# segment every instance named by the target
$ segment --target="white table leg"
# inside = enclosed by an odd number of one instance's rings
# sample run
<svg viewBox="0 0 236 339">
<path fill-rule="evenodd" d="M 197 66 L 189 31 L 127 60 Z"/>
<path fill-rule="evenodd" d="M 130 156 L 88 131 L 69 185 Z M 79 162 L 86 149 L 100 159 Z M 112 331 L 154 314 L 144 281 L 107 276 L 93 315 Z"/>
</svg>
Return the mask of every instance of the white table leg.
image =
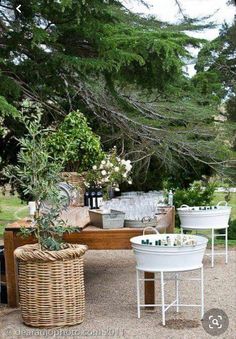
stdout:
<svg viewBox="0 0 236 339">
<path fill-rule="evenodd" d="M 162 323 L 164 327 L 165 325 L 165 303 L 164 288 L 164 274 L 162 270 L 161 272 L 161 292 L 162 308 Z"/>
<path fill-rule="evenodd" d="M 140 283 L 139 278 L 139 271 L 140 270 L 136 269 L 136 273 L 137 285 L 137 310 L 138 318 L 140 318 L 140 290 L 139 281 Z"/>
<path fill-rule="evenodd" d="M 203 265 L 201 268 L 201 319 L 203 319 L 204 313 L 204 282 L 203 269 Z"/>
<path fill-rule="evenodd" d="M 228 261 L 228 229 L 226 226 L 225 233 L 225 262 L 227 265 Z"/>
<path fill-rule="evenodd" d="M 211 267 L 214 267 L 214 228 L 212 228 L 212 236 L 211 251 Z"/>
<path fill-rule="evenodd" d="M 176 273 L 175 276 L 175 284 L 176 300 L 176 311 L 179 312 L 179 286 L 178 273 Z"/>
</svg>

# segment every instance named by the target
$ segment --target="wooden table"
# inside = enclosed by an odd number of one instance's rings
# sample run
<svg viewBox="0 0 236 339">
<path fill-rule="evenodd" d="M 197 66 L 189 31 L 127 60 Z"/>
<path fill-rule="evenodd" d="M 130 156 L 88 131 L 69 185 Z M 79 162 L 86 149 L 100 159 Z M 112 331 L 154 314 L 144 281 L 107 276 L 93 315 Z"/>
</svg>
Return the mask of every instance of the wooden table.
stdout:
<svg viewBox="0 0 236 339">
<path fill-rule="evenodd" d="M 130 238 L 135 236 L 142 235 L 143 229 L 139 228 L 102 229 L 92 226 L 88 226 L 80 232 L 75 232 L 64 235 L 64 240 L 69 243 L 87 244 L 89 249 L 98 250 L 131 249 Z M 27 244 L 31 244 L 36 242 L 35 237 L 27 237 L 26 239 L 19 235 L 20 227 L 30 225 L 25 221 L 22 220 L 9 225 L 5 228 L 4 237 L 4 249 L 6 269 L 6 276 L 8 299 L 8 305 L 11 307 L 17 307 L 17 293 L 16 270 L 14 255 L 14 250 L 18 247 Z M 154 281 L 147 281 L 145 284 L 145 304 L 155 304 Z M 167 233 L 173 233 L 174 229 L 175 211 L 173 207 L 168 213 L 169 215 L 169 222 L 166 229 Z M 153 273 L 146 272 L 144 277 L 151 279 L 153 278 Z"/>
</svg>

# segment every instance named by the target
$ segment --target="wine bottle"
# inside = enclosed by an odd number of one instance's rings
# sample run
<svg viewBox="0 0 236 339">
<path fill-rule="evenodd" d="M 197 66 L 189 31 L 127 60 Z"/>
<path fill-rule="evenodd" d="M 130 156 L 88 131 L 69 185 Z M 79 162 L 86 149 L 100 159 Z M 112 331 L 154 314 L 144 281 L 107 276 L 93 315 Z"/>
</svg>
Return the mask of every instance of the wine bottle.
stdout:
<svg viewBox="0 0 236 339">
<path fill-rule="evenodd" d="M 92 209 L 96 209 L 96 192 L 95 187 L 93 187 L 91 188 L 90 197 L 90 208 Z"/>
<path fill-rule="evenodd" d="M 84 194 L 84 206 L 89 206 L 89 199 L 90 195 L 89 190 L 86 190 Z"/>
<path fill-rule="evenodd" d="M 97 208 L 100 208 L 102 204 L 103 200 L 103 193 L 101 188 L 100 186 L 97 190 L 96 199 L 96 204 Z"/>
<path fill-rule="evenodd" d="M 168 204 L 169 206 L 173 206 L 173 194 L 172 190 L 170 190 L 168 196 Z"/>
</svg>

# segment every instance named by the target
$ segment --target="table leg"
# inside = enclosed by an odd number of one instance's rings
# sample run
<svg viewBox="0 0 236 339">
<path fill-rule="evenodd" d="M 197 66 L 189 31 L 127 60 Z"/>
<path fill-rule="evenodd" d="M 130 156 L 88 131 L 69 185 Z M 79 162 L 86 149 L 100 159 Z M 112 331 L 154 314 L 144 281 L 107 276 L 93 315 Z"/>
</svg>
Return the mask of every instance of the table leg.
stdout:
<svg viewBox="0 0 236 339">
<path fill-rule="evenodd" d="M 137 289 L 137 310 L 138 318 L 140 318 L 140 286 L 139 282 L 140 284 L 139 277 L 140 273 L 138 269 L 136 269 L 136 275 L 137 283 L 136 281 Z"/>
<path fill-rule="evenodd" d="M 166 233 L 174 233 L 175 225 L 175 207 L 173 206 L 171 211 L 170 214 L 171 212 L 170 216 L 171 218 L 169 220 L 169 224 L 167 228 L 166 229 Z"/>
<path fill-rule="evenodd" d="M 204 282 L 203 269 L 203 265 L 201 268 L 201 319 L 203 319 L 204 315 Z"/>
<path fill-rule="evenodd" d="M 4 252 L 6 271 L 7 292 L 8 298 L 8 306 L 11 307 L 16 307 L 17 305 L 17 297 L 16 278 L 15 269 L 14 248 L 15 250 L 14 245 L 13 232 L 9 231 L 5 231 L 4 236 Z"/>
<path fill-rule="evenodd" d="M 227 265 L 228 261 L 228 229 L 226 226 L 225 233 L 225 262 Z"/>
<path fill-rule="evenodd" d="M 178 279 L 179 277 L 177 272 L 175 275 L 175 286 L 176 302 L 176 312 L 179 312 L 179 281 Z"/>
<path fill-rule="evenodd" d="M 165 272 L 161 271 L 161 292 L 162 308 L 162 323 L 164 327 L 165 325 L 165 303 L 164 288 L 164 273 Z"/>
<path fill-rule="evenodd" d="M 211 267 L 214 267 L 214 228 L 212 228 L 212 236 L 211 251 Z"/>
<path fill-rule="evenodd" d="M 150 272 L 144 272 L 144 278 L 147 279 L 153 279 L 152 281 L 149 280 L 144 282 L 145 286 L 144 285 L 145 297 L 145 304 L 155 304 L 155 282 L 154 280 L 155 276 L 154 273 Z M 155 308 L 153 307 L 148 306 L 144 309 L 152 310 Z"/>
</svg>

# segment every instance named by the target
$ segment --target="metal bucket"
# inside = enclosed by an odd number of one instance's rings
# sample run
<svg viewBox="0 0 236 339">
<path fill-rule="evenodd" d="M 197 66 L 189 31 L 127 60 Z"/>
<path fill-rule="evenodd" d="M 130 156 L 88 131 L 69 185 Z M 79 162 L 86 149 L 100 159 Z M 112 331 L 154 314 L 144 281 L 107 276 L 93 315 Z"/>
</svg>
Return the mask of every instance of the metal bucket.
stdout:
<svg viewBox="0 0 236 339">
<path fill-rule="evenodd" d="M 177 211 L 180 218 L 181 223 L 181 227 L 186 228 L 193 229 L 199 229 L 220 228 L 224 228 L 228 227 L 229 220 L 231 211 L 231 207 L 227 206 L 227 202 L 225 206 L 220 206 L 221 202 L 216 206 L 195 206 L 191 207 L 187 205 L 182 205 L 181 208 L 177 208 Z"/>
<path fill-rule="evenodd" d="M 137 228 L 152 227 L 156 227 L 157 225 L 157 219 L 155 218 L 144 217 L 142 220 L 133 220 L 125 219 L 124 224 L 125 227 L 132 228 Z"/>
<path fill-rule="evenodd" d="M 149 272 L 162 271 L 181 271 L 195 269 L 201 267 L 204 254 L 207 245 L 208 239 L 204 237 L 200 236 L 190 236 L 196 242 L 195 246 L 186 244 L 181 246 L 158 246 L 154 245 L 156 240 L 165 239 L 168 235 L 173 242 L 175 237 L 176 239 L 176 234 L 153 234 L 149 235 L 146 235 L 134 237 L 130 239 L 133 248 L 137 263 L 137 268 L 141 270 Z M 147 239 L 151 240 L 153 245 L 142 244 L 142 240 L 147 240 Z"/>
</svg>

